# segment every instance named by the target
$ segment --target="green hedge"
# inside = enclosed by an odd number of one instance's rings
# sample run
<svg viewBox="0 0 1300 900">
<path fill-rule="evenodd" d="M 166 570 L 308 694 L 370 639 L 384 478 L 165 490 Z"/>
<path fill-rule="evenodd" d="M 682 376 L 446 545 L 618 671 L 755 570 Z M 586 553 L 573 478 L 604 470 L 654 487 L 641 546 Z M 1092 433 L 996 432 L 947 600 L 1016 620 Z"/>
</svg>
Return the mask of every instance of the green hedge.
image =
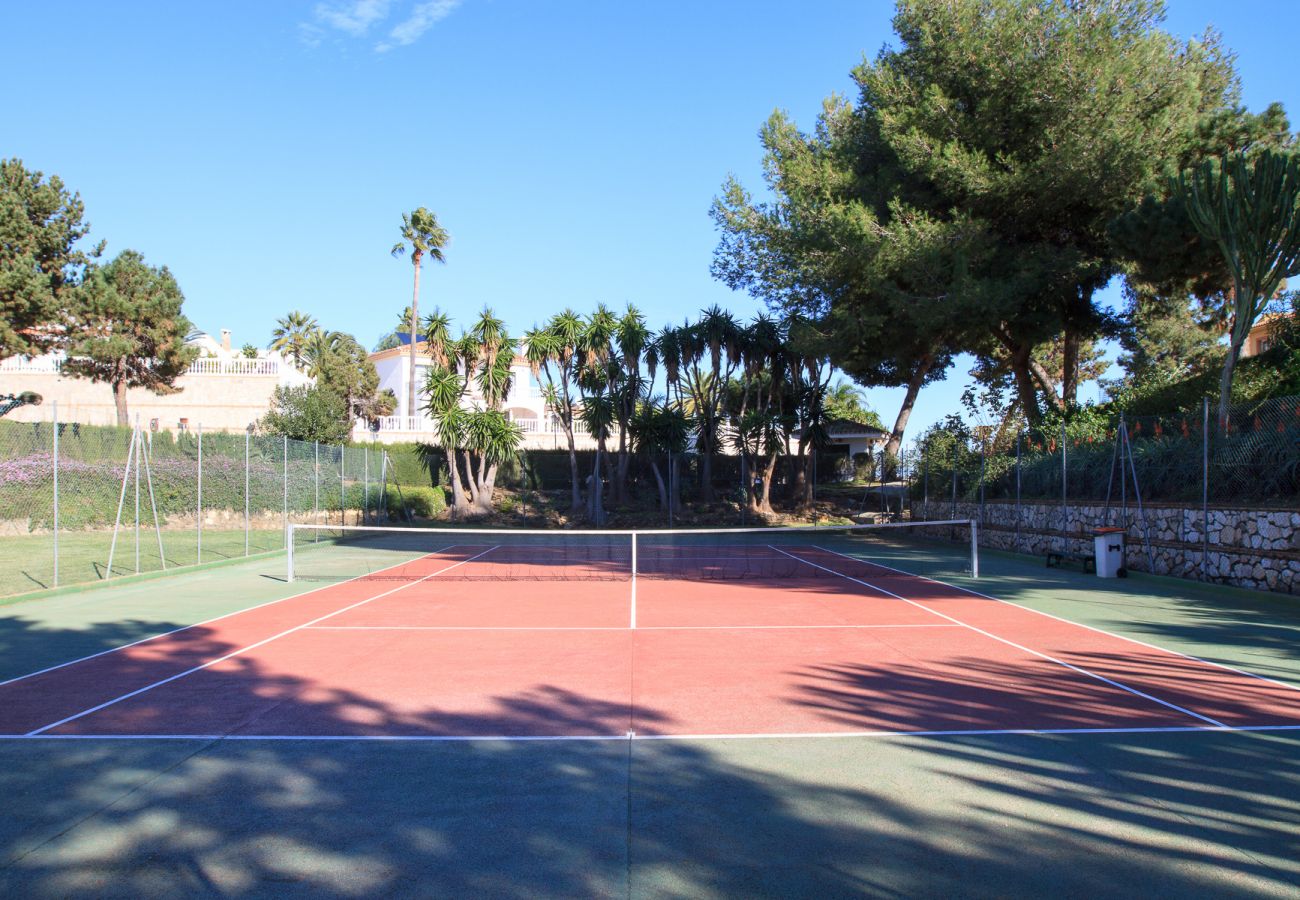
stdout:
<svg viewBox="0 0 1300 900">
<path fill-rule="evenodd" d="M 256 514 L 288 512 L 300 515 L 318 510 L 358 509 L 379 504 L 381 467 L 378 453 L 362 447 L 341 448 L 255 435 L 246 446 L 243 434 L 203 435 L 202 481 L 204 509 Z M 116 517 L 130 444 L 130 429 L 66 424 L 59 427 L 59 518 L 62 528 L 109 526 Z M 28 520 L 35 529 L 53 526 L 53 425 L 0 422 L 0 520 Z M 151 437 L 149 459 L 154 498 L 160 519 L 195 513 L 198 504 L 199 468 L 198 440 L 195 434 L 159 432 Z M 141 478 L 141 515 L 151 517 L 147 478 Z M 125 514 L 134 519 L 134 478 L 125 497 Z M 369 470 L 369 500 L 364 481 Z"/>
<path fill-rule="evenodd" d="M 401 519 L 407 511 L 419 518 L 438 518 L 447 508 L 445 492 L 441 487 L 428 487 L 416 485 L 403 485 L 399 491 L 390 488 L 386 495 L 389 517 Z M 401 506 L 404 501 L 406 510 Z"/>
</svg>

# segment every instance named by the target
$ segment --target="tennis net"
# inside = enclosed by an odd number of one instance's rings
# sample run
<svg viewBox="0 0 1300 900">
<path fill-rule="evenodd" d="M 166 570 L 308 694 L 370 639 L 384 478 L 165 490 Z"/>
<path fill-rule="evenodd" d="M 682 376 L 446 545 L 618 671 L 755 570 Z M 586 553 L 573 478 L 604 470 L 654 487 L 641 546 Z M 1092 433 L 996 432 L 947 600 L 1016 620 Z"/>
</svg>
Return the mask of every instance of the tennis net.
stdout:
<svg viewBox="0 0 1300 900">
<path fill-rule="evenodd" d="M 626 581 L 635 578 L 733 581 L 842 577 L 838 566 L 825 562 L 837 557 L 923 560 L 949 575 L 955 569 L 978 575 L 976 524 L 966 519 L 899 523 L 812 527 L 621 531 L 471 529 L 290 524 L 287 538 L 289 581 L 391 580 L 578 581 Z"/>
</svg>

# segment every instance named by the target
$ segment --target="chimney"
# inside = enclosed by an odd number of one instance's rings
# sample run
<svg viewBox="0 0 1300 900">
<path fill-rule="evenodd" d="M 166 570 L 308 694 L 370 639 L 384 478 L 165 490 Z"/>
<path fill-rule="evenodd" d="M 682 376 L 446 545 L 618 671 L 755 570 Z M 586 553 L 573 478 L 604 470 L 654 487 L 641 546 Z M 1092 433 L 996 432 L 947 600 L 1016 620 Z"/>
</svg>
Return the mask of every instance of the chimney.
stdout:
<svg viewBox="0 0 1300 900">
<path fill-rule="evenodd" d="M 228 329 L 221 329 L 221 345 L 223 350 L 227 352 L 231 352 L 231 331 Z"/>
</svg>

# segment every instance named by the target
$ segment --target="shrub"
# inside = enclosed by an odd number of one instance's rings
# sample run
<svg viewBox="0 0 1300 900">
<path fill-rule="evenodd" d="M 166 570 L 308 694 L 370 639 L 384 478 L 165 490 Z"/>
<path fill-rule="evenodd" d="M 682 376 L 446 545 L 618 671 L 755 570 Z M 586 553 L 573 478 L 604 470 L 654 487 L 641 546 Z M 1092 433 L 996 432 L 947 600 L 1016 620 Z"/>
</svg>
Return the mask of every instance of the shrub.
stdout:
<svg viewBox="0 0 1300 900">
<path fill-rule="evenodd" d="M 441 487 L 429 487 L 414 485 L 403 485 L 400 490 L 390 489 L 387 493 L 388 512 L 391 517 L 398 518 L 405 515 L 402 505 L 402 501 L 414 516 L 422 518 L 438 518 L 447 508 L 445 493 Z"/>
</svg>

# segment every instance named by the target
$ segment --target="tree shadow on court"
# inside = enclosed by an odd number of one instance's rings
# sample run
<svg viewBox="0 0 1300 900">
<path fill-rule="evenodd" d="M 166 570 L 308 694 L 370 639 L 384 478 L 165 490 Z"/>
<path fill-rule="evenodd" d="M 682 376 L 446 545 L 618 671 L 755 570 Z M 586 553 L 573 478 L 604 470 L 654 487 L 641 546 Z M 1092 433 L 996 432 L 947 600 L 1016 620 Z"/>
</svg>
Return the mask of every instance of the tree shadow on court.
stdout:
<svg viewBox="0 0 1300 900">
<path fill-rule="evenodd" d="M 0 891 L 11 896 L 374 896 L 711 896 L 1250 895 L 1294 889 L 1300 798 L 1297 739 L 1222 734 L 1197 735 L 701 741 L 590 741 L 20 740 L 0 741 Z M 417 727 L 430 734 L 606 733 L 626 709 L 574 685 L 542 682 L 495 697 L 488 709 L 442 711 L 323 686 L 273 669 L 251 654 L 187 691 L 187 707 L 158 701 L 155 724 L 172 730 L 194 712 L 239 716 L 242 729 L 278 716 L 325 734 L 396 734 Z M 936 722 L 957 703 L 945 678 L 849 664 L 809 671 L 805 702 L 821 704 L 829 723 L 863 718 L 863 698 L 889 690 L 896 717 Z M 166 654 L 139 653 L 101 669 L 77 690 L 120 691 L 123 681 L 161 680 L 188 659 L 232 652 L 235 644 L 200 626 Z M 1005 703 L 1024 692 L 1024 671 L 992 668 L 984 673 L 989 683 L 1006 678 Z M 637 718 L 671 728 L 667 712 L 642 708 Z M 150 725 L 147 703 L 137 717 L 118 724 Z M 339 658 L 344 670 L 367 660 Z"/>
</svg>

